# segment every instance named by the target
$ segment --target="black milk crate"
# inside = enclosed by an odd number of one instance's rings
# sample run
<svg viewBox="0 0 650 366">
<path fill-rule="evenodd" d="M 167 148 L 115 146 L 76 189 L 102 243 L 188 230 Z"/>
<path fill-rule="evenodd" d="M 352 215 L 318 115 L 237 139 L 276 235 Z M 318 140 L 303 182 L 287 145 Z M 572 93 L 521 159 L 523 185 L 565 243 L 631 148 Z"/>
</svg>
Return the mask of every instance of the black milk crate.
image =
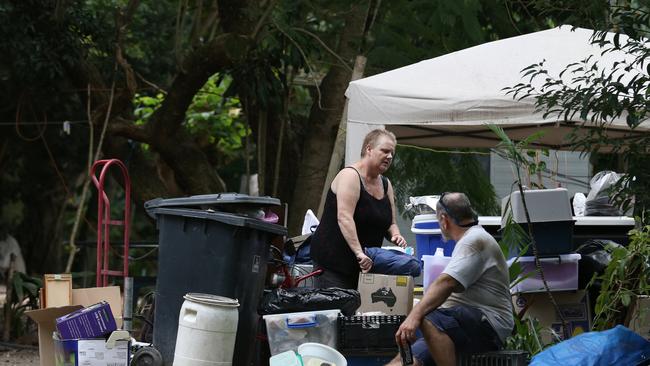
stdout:
<svg viewBox="0 0 650 366">
<path fill-rule="evenodd" d="M 395 334 L 406 316 L 402 315 L 353 316 L 347 316 L 339 315 L 338 322 L 338 349 L 343 352 L 394 352 L 398 351 L 395 341 Z"/>
<path fill-rule="evenodd" d="M 528 365 L 528 353 L 524 351 L 514 350 L 501 350 L 492 352 L 464 355 L 459 355 L 457 365 L 462 366 L 524 366 Z"/>
</svg>

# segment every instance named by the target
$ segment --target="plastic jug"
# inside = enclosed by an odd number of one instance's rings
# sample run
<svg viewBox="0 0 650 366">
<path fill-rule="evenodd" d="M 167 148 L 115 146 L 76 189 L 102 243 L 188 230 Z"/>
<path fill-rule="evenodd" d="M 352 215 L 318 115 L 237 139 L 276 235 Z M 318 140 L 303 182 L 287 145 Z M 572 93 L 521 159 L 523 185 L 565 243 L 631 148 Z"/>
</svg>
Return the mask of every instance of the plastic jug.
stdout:
<svg viewBox="0 0 650 366">
<path fill-rule="evenodd" d="M 423 286 L 425 293 L 429 286 L 443 271 L 452 258 L 444 256 L 444 248 L 437 248 L 435 253 L 433 256 L 429 255 L 422 255 L 423 265 Z"/>
</svg>

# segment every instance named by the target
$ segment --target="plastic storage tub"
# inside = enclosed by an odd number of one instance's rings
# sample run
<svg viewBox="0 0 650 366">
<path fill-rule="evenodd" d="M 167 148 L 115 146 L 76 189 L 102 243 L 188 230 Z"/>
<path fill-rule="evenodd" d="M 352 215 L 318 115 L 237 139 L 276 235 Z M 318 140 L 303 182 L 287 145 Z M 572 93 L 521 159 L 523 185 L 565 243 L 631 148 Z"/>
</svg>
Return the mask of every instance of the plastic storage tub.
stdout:
<svg viewBox="0 0 650 366">
<path fill-rule="evenodd" d="M 545 258 L 540 258 L 540 262 L 547 282 L 550 290 L 555 291 L 566 291 L 578 289 L 578 263 L 581 257 L 581 254 L 568 254 Z M 517 284 L 510 292 L 514 293 L 538 292 L 545 291 L 544 286 L 540 275 L 535 265 L 534 257 L 520 257 L 518 262 L 521 264 L 523 277 L 530 272 L 530 276 Z M 512 259 L 508 261 L 509 266 L 515 261 Z"/>
<path fill-rule="evenodd" d="M 451 256 L 426 255 L 422 256 L 423 266 L 423 288 L 425 293 L 429 286 L 443 271 L 447 265 L 451 260 Z"/>
<path fill-rule="evenodd" d="M 265 315 L 263 317 L 266 324 L 267 335 L 269 343 L 271 355 L 275 355 L 290 350 L 296 350 L 301 344 L 309 342 L 325 344 L 333 348 L 337 348 L 337 320 L 341 310 L 324 310 L 319 311 Z"/>
<path fill-rule="evenodd" d="M 238 300 L 240 305 L 233 361 L 234 365 L 249 365 L 253 357 L 259 317 L 257 307 L 263 291 L 271 239 L 278 235 L 286 235 L 286 228 L 246 216 L 250 212 L 273 204 L 274 200 L 259 196 L 260 202 L 255 204 L 256 197 L 248 197 L 244 195 L 223 194 L 175 199 L 149 201 L 146 207 L 149 214 L 156 218 L 159 231 L 158 275 L 156 285 L 156 302 L 154 320 L 153 340 L 162 355 L 165 366 L 172 364 L 178 328 L 179 314 L 186 294 L 192 292 L 213 294 Z M 238 211 L 237 204 L 241 202 L 241 214 L 214 211 L 214 208 L 221 208 L 221 199 L 229 209 Z M 187 208 L 182 205 L 201 208 Z"/>
<path fill-rule="evenodd" d="M 445 242 L 443 241 L 442 234 L 435 214 L 416 215 L 412 222 L 411 231 L 416 235 L 416 255 L 419 259 L 424 255 L 433 255 L 437 248 L 443 248 L 445 256 L 451 256 L 455 245 L 455 241 L 451 240 Z"/>
<path fill-rule="evenodd" d="M 524 195 L 530 218 L 532 233 L 537 245 L 539 255 L 555 255 L 571 253 L 574 249 L 573 240 L 573 233 L 574 223 L 571 206 L 567 190 L 563 188 L 556 189 L 525 190 Z M 516 191 L 509 196 L 502 199 L 502 226 L 504 226 L 507 215 L 512 214 L 513 221 L 520 224 L 526 233 L 528 233 L 527 221 L 523 203 L 520 192 Z M 520 248 L 515 248 L 510 252 L 510 256 L 522 255 L 529 256 L 534 253 L 530 245 L 525 253 L 520 253 Z M 509 200 L 511 207 L 507 206 Z"/>
</svg>

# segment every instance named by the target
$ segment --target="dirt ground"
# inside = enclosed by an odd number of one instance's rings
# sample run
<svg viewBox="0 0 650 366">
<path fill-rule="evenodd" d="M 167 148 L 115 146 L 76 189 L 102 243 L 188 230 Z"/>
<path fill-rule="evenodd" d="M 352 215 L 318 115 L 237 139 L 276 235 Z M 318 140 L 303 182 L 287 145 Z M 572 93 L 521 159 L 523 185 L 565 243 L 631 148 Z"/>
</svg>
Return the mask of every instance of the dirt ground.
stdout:
<svg viewBox="0 0 650 366">
<path fill-rule="evenodd" d="M 0 348 L 0 366 L 39 366 L 39 358 L 38 349 L 14 349 Z"/>
</svg>

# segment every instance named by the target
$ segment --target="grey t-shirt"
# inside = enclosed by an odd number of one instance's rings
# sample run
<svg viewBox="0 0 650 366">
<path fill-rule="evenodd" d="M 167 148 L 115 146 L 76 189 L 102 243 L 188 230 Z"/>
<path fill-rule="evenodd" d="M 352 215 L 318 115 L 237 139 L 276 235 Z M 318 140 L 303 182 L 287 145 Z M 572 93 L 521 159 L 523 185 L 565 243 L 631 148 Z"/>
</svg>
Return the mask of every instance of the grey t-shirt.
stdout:
<svg viewBox="0 0 650 366">
<path fill-rule="evenodd" d="M 444 308 L 460 305 L 465 305 L 479 309 L 486 317 L 503 342 L 511 334 L 514 324 L 512 309 L 511 296 L 509 289 L 509 273 L 507 263 L 496 240 L 480 226 L 473 226 L 467 230 L 463 236 L 456 244 L 450 261 L 443 272 L 457 280 L 464 288 L 464 292 L 455 292 L 440 306 Z"/>
</svg>

